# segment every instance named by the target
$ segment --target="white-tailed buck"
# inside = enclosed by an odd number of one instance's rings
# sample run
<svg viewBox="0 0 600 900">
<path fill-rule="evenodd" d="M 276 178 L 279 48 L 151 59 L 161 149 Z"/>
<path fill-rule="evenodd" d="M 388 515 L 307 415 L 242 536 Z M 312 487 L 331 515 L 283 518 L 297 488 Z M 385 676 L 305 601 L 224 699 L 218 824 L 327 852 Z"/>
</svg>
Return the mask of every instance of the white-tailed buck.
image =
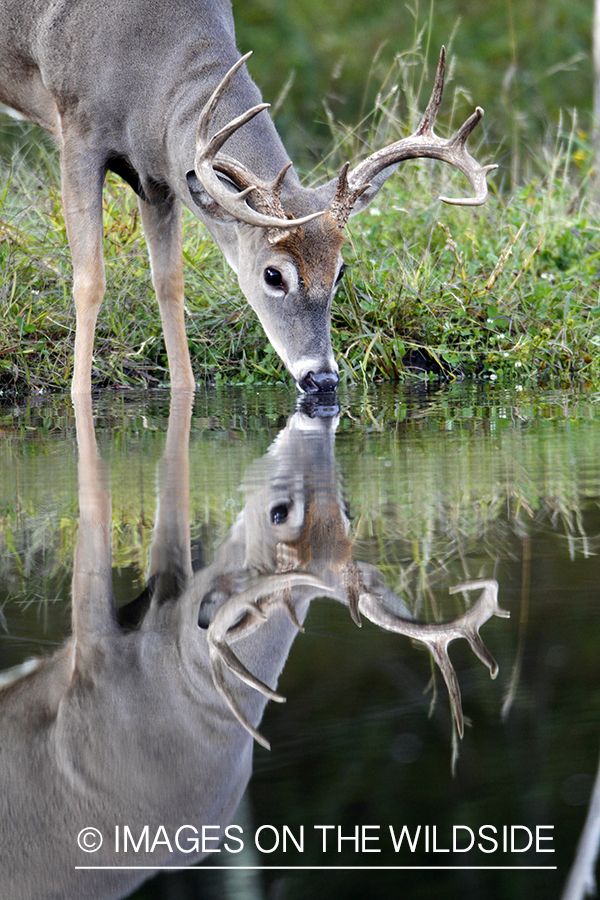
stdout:
<svg viewBox="0 0 600 900">
<path fill-rule="evenodd" d="M 449 641 L 463 636 L 494 675 L 498 669 L 479 637 L 479 629 L 492 615 L 504 615 L 497 602 L 497 582 L 488 579 L 460 586 L 483 591 L 464 616 L 447 624 L 417 624 L 375 566 L 354 562 L 347 518 L 334 469 L 335 414 L 315 417 L 296 411 L 266 457 L 246 477 L 246 504 L 210 564 L 192 574 L 190 546 L 188 459 L 191 394 L 174 396 L 159 481 L 158 509 L 146 590 L 134 601 L 116 610 L 112 584 L 110 498 L 107 472 L 97 452 L 90 397 L 76 397 L 80 515 L 73 579 L 72 636 L 53 656 L 41 660 L 0 689 L 0 895 L 3 900 L 104 900 L 125 896 L 150 872 L 126 867 L 187 866 L 203 855 L 196 843 L 204 826 L 209 826 L 207 850 L 214 850 L 234 817 L 252 770 L 253 737 L 267 744 L 257 730 L 268 698 L 281 700 L 275 689 L 291 645 L 314 597 L 327 596 L 349 605 L 355 620 L 363 615 L 387 629 L 426 643 L 431 649 L 449 687 L 458 730 L 462 734 L 462 712 L 457 680 L 446 649 Z M 125 825 L 133 839 L 125 849 Z M 228 844 L 238 849 L 235 829 Z"/>
<path fill-rule="evenodd" d="M 205 224 L 238 277 L 241 290 L 257 314 L 268 337 L 302 392 L 334 391 L 339 379 L 330 339 L 331 301 L 344 268 L 340 252 L 346 220 L 368 205 L 402 160 L 432 156 L 460 169 L 471 182 L 475 196 L 452 203 L 482 204 L 487 196 L 486 174 L 493 166 L 480 166 L 466 150 L 466 140 L 484 113 L 479 107 L 451 139 L 440 139 L 432 130 L 442 96 L 446 55 L 442 51 L 431 98 L 416 133 L 379 150 L 351 169 L 347 163 L 336 178 L 315 190 L 302 187 L 271 120 L 237 50 L 230 0 L 0 0 L 0 101 L 52 132 L 60 146 L 63 205 L 74 268 L 73 290 L 77 317 L 72 393 L 90 392 L 94 330 L 106 286 L 102 250 L 102 187 L 108 169 L 122 176 L 136 191 L 151 259 L 153 281 L 160 307 L 172 387 L 192 391 L 194 384 L 185 331 L 181 236 L 182 206 L 186 206 Z"/>
</svg>

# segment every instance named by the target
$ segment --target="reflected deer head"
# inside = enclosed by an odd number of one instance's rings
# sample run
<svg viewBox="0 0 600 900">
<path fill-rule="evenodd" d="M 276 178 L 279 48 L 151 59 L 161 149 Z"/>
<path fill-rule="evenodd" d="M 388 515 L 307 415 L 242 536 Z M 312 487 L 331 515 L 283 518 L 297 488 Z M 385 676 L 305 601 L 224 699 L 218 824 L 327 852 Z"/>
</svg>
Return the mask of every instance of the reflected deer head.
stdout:
<svg viewBox="0 0 600 900">
<path fill-rule="evenodd" d="M 498 603 L 498 583 L 492 579 L 476 579 L 453 587 L 450 593 L 480 591 L 480 596 L 464 615 L 447 623 L 424 624 L 415 621 L 404 601 L 387 586 L 378 567 L 354 560 L 349 520 L 335 468 L 334 441 L 338 417 L 328 406 L 328 416 L 315 415 L 317 404 L 301 404 L 267 454 L 245 479 L 246 503 L 232 532 L 219 551 L 223 561 L 232 557 L 232 545 L 245 547 L 244 570 L 253 573 L 274 573 L 262 581 L 260 592 L 251 597 L 247 590 L 233 596 L 216 609 L 207 630 L 214 682 L 236 716 L 261 744 L 269 748 L 267 740 L 250 724 L 225 677 L 227 669 L 269 699 L 281 702 L 285 699 L 252 672 L 237 657 L 230 645 L 260 628 L 272 612 L 281 608 L 299 630 L 298 595 L 292 590 L 303 576 L 318 579 L 301 585 L 303 597 L 328 596 L 347 605 L 354 622 L 360 627 L 362 615 L 380 627 L 420 642 L 429 648 L 447 686 L 458 733 L 462 739 L 464 724 L 459 684 L 447 648 L 454 639 L 464 638 L 495 679 L 499 668 L 479 636 L 479 630 L 492 616 L 509 617 Z M 203 599 L 210 602 L 211 592 Z"/>
</svg>

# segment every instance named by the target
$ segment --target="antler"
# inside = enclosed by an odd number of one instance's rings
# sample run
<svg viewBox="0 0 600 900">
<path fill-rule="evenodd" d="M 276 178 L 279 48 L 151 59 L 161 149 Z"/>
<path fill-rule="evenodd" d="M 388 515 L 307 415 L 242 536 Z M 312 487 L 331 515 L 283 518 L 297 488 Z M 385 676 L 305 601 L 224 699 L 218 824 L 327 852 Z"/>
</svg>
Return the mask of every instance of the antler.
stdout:
<svg viewBox="0 0 600 900">
<path fill-rule="evenodd" d="M 472 607 L 462 616 L 448 623 L 432 624 L 421 624 L 395 616 L 383 604 L 380 598 L 366 590 L 360 594 L 360 611 L 374 623 L 387 630 L 408 636 L 427 645 L 440 669 L 447 686 L 459 736 L 463 737 L 464 727 L 460 689 L 455 671 L 450 660 L 447 649 L 450 642 L 458 638 L 466 638 L 475 655 L 489 668 L 491 679 L 498 675 L 498 665 L 485 646 L 479 634 L 479 629 L 493 615 L 507 618 L 511 614 L 498 605 L 498 583 L 492 579 L 483 579 L 464 583 L 450 588 L 450 593 L 482 589 L 481 595 Z"/>
<path fill-rule="evenodd" d="M 197 130 L 197 142 L 194 169 L 199 182 L 209 195 L 224 209 L 241 222 L 262 227 L 290 229 L 302 225 L 323 214 L 324 210 L 298 219 L 287 218 L 281 204 L 280 196 L 284 178 L 291 163 L 287 164 L 271 184 L 263 183 L 238 162 L 228 157 L 216 155 L 225 142 L 241 127 L 271 104 L 263 103 L 253 107 L 232 120 L 209 138 L 209 130 L 216 109 L 225 91 L 235 75 L 251 54 L 250 51 L 233 65 L 211 95 L 200 115 Z M 231 192 L 216 175 L 217 170 L 238 186 L 244 185 L 243 191 Z M 246 201 L 248 195 L 254 191 L 257 209 L 251 208 Z"/>
<path fill-rule="evenodd" d="M 262 625 L 277 607 L 283 608 L 295 626 L 301 631 L 291 594 L 292 587 L 309 587 L 317 590 L 319 595 L 340 599 L 338 592 L 317 577 L 305 572 L 290 572 L 261 577 L 245 590 L 232 596 L 219 607 L 210 624 L 207 633 L 211 671 L 215 686 L 238 720 L 259 743 L 270 750 L 269 743 L 252 724 L 235 699 L 225 680 L 226 669 L 268 698 L 280 702 L 286 701 L 283 697 L 250 672 L 233 651 L 229 643 L 250 634 Z M 353 610 L 353 617 L 359 625 L 358 610 L 375 624 L 387 630 L 410 637 L 427 645 L 440 669 L 447 686 L 459 736 L 463 738 L 464 724 L 459 683 L 447 649 L 450 642 L 458 638 L 466 639 L 477 657 L 488 667 L 492 679 L 498 675 L 498 665 L 485 646 L 478 631 L 493 615 L 508 618 L 511 614 L 498 605 L 498 583 L 492 579 L 475 580 L 450 588 L 450 593 L 482 589 L 480 597 L 464 615 L 448 623 L 422 624 L 395 614 L 386 607 L 381 597 L 365 588 L 361 574 L 357 567 L 355 584 L 358 601 Z M 348 593 L 348 583 L 343 588 Z"/>
<path fill-rule="evenodd" d="M 434 133 L 433 128 L 443 95 L 446 60 L 446 51 L 442 46 L 431 97 L 416 131 L 411 135 L 375 152 L 357 166 L 348 174 L 348 163 L 344 167 L 339 175 L 336 193 L 329 210 L 340 228 L 344 226 L 357 199 L 371 188 L 378 190 L 391 172 L 387 172 L 382 179 L 381 173 L 405 160 L 423 157 L 439 159 L 459 169 L 469 180 L 476 194 L 470 198 L 457 198 L 439 197 L 446 203 L 468 206 L 480 205 L 485 202 L 488 193 L 487 174 L 498 166 L 494 165 L 482 166 L 470 155 L 466 147 L 467 139 L 483 116 L 483 109 L 479 107 L 450 139 L 442 139 Z"/>
<path fill-rule="evenodd" d="M 214 685 L 242 725 L 265 749 L 270 749 L 269 743 L 251 723 L 236 701 L 224 678 L 224 666 L 234 673 L 238 678 L 270 699 L 279 702 L 285 702 L 285 698 L 272 689 L 248 670 L 232 650 L 228 642 L 250 634 L 263 624 L 277 607 L 282 607 L 298 630 L 303 630 L 297 618 L 291 594 L 291 588 L 300 586 L 316 588 L 321 595 L 335 595 L 335 590 L 326 585 L 321 579 L 304 572 L 290 572 L 261 577 L 250 587 L 240 593 L 232 595 L 216 612 L 209 626 L 207 634 L 211 671 Z"/>
</svg>

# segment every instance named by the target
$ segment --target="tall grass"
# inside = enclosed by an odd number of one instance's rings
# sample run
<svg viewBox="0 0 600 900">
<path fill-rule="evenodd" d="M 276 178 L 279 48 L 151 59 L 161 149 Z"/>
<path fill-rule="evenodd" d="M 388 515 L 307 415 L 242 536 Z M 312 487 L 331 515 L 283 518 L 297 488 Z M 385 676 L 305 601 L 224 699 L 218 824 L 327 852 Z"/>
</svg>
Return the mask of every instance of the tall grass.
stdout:
<svg viewBox="0 0 600 900">
<path fill-rule="evenodd" d="M 490 177 L 492 193 L 487 205 L 477 210 L 446 206 L 434 201 L 435 194 L 457 195 L 468 189 L 446 169 L 427 163 L 405 165 L 401 177 L 395 177 L 363 216 L 350 221 L 350 274 L 341 304 L 336 305 L 334 319 L 338 350 L 351 377 L 374 379 L 404 378 L 413 368 L 447 378 L 470 376 L 530 383 L 596 382 L 600 373 L 600 304 L 599 229 L 590 144 L 573 116 L 568 123 L 561 121 L 553 142 L 539 147 L 529 183 L 510 189 L 502 166 Z M 402 133 L 395 115 L 396 99 L 392 88 L 375 113 L 374 131 L 378 144 Z M 483 141 L 475 153 L 479 160 L 490 161 Z"/>
</svg>

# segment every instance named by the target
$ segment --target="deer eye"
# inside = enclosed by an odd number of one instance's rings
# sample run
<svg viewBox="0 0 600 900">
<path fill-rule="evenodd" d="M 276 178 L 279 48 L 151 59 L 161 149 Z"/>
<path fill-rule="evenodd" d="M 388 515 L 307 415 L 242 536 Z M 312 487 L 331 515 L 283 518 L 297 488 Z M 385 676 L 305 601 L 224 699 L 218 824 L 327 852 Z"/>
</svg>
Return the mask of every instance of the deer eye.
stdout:
<svg viewBox="0 0 600 900">
<path fill-rule="evenodd" d="M 271 522 L 275 525 L 284 524 L 287 520 L 291 504 L 285 503 L 280 503 L 271 509 L 270 514 Z"/>
<path fill-rule="evenodd" d="M 281 272 L 277 268 L 271 267 L 267 267 L 264 272 L 264 279 L 267 284 L 274 287 L 283 287 L 283 278 Z"/>
<path fill-rule="evenodd" d="M 346 265 L 342 264 L 336 279 L 336 286 L 340 282 L 343 276 L 346 269 Z"/>
</svg>

